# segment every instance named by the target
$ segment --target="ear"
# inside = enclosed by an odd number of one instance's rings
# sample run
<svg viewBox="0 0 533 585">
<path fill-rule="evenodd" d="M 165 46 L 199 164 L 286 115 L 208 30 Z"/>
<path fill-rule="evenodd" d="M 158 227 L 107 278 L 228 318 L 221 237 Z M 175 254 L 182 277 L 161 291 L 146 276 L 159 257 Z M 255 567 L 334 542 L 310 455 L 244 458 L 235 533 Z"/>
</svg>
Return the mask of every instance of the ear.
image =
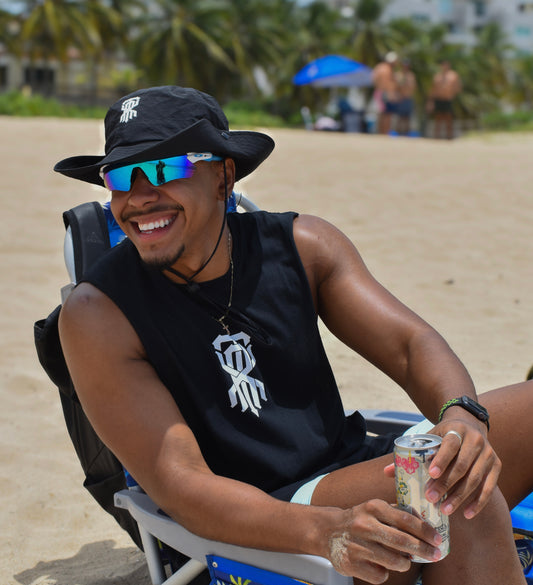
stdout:
<svg viewBox="0 0 533 585">
<path fill-rule="evenodd" d="M 219 166 L 219 175 L 218 198 L 223 201 L 225 197 L 227 188 L 227 194 L 229 198 L 233 190 L 235 182 L 235 164 L 232 158 L 226 158 Z M 224 171 L 224 165 L 225 167 L 225 174 Z M 224 188 L 226 183 L 226 189 Z"/>
</svg>

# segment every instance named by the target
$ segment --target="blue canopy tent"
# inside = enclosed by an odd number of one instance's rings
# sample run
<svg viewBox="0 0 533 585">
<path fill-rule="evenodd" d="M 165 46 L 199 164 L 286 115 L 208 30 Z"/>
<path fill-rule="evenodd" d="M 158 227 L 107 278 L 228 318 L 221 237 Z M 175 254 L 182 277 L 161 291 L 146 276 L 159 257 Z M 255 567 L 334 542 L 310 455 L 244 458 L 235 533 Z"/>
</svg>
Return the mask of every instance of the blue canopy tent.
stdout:
<svg viewBox="0 0 533 585">
<path fill-rule="evenodd" d="M 340 55 L 328 55 L 310 62 L 293 77 L 293 83 L 298 86 L 309 85 L 314 87 L 331 88 L 336 95 L 336 88 L 360 88 L 373 86 L 372 68 Z M 349 106 L 347 110 L 341 109 L 342 120 L 340 127 L 347 132 L 360 132 L 364 126 L 364 111 L 353 111 Z M 304 119 L 307 128 L 310 128 L 310 123 Z M 345 99 L 339 101 L 348 105 Z"/>
<path fill-rule="evenodd" d="M 337 55 L 328 55 L 310 62 L 293 77 L 293 83 L 296 85 L 311 85 L 317 87 L 367 87 L 372 85 L 372 69 L 369 67 L 343 56 Z"/>
</svg>

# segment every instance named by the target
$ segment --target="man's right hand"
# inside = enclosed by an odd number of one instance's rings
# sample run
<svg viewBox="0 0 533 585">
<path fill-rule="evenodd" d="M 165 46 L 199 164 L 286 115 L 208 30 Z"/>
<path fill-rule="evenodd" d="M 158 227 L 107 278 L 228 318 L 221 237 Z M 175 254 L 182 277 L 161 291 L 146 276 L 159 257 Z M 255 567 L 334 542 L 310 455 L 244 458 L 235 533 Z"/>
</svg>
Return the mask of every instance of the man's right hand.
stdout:
<svg viewBox="0 0 533 585">
<path fill-rule="evenodd" d="M 437 549 L 442 540 L 437 531 L 426 522 L 381 500 L 371 500 L 345 511 L 344 525 L 329 538 L 329 558 L 335 569 L 341 574 L 358 578 L 371 583 L 383 583 L 388 577 L 389 571 L 406 572 L 411 568 L 410 557 L 416 555 L 431 561 L 439 560 L 441 552 Z"/>
</svg>

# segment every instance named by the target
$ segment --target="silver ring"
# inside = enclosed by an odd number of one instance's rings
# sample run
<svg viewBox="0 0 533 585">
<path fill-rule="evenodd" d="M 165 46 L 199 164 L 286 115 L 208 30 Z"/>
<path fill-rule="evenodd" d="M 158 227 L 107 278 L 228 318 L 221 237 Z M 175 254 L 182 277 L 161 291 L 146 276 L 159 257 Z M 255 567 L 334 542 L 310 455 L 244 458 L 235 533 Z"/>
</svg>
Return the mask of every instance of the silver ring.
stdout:
<svg viewBox="0 0 533 585">
<path fill-rule="evenodd" d="M 463 440 L 462 436 L 457 432 L 453 430 L 449 430 L 451 431 L 446 432 L 444 436 L 450 435 L 454 435 L 455 436 L 459 439 L 460 443 L 460 447 L 461 447 Z"/>
</svg>

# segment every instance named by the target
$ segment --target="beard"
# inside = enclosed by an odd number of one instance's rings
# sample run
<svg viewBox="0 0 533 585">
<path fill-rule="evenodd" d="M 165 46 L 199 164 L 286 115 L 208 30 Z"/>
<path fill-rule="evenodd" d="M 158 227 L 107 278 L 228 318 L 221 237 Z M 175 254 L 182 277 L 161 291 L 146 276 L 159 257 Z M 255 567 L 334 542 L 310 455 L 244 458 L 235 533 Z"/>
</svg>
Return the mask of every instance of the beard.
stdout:
<svg viewBox="0 0 533 585">
<path fill-rule="evenodd" d="M 144 265 L 148 268 L 153 270 L 157 270 L 161 271 L 167 269 L 173 265 L 183 254 L 185 248 L 183 244 L 176 250 L 175 254 L 170 254 L 164 257 L 160 256 L 161 257 L 151 257 L 149 256 L 145 257 L 141 256 L 141 260 Z"/>
</svg>

